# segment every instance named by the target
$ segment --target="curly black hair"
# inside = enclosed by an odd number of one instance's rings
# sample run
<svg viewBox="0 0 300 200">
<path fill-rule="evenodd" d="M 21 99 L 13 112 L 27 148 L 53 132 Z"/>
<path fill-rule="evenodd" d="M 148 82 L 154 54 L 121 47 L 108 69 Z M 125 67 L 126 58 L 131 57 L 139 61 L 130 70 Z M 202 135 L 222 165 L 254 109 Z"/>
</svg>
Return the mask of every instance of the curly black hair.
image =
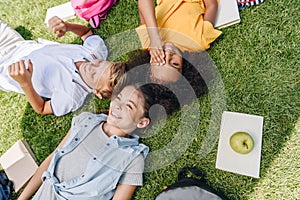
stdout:
<svg viewBox="0 0 300 200">
<path fill-rule="evenodd" d="M 214 67 L 213 63 L 211 59 L 206 51 L 201 51 L 197 52 L 183 52 L 182 56 L 183 62 L 183 68 L 181 80 L 178 80 L 176 85 L 178 91 L 182 93 L 186 92 L 186 90 L 190 90 L 190 87 L 186 87 L 186 84 L 178 84 L 183 81 L 183 79 L 187 81 L 195 94 L 197 98 L 204 94 L 208 92 L 208 88 L 207 84 L 213 79 L 213 71 Z M 147 66 L 143 71 L 143 73 L 137 73 L 130 78 L 139 78 L 143 77 L 145 80 L 149 80 L 155 82 L 151 77 L 150 72 L 150 56 L 149 51 L 145 50 L 136 50 L 129 53 L 129 60 L 126 64 L 126 71 L 130 71 L 138 66 L 143 66 L 141 65 Z M 165 85 L 169 85 L 167 82 Z"/>
</svg>

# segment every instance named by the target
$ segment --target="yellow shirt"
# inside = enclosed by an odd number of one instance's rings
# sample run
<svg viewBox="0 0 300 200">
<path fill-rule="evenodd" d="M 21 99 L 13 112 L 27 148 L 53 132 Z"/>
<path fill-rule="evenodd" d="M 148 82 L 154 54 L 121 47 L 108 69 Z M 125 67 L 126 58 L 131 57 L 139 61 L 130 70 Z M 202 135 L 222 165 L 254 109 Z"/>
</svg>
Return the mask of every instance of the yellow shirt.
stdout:
<svg viewBox="0 0 300 200">
<path fill-rule="evenodd" d="M 202 0 L 157 0 L 157 5 L 155 9 L 157 22 L 160 29 L 160 34 L 163 42 L 171 42 L 181 49 L 183 51 L 196 51 L 205 50 L 209 48 L 211 43 L 222 33 L 221 31 L 214 29 L 213 25 L 208 21 L 203 21 L 203 16 L 205 12 L 205 8 L 204 4 Z M 142 25 L 136 29 L 139 36 L 143 48 L 149 48 L 150 42 L 145 25 Z"/>
</svg>

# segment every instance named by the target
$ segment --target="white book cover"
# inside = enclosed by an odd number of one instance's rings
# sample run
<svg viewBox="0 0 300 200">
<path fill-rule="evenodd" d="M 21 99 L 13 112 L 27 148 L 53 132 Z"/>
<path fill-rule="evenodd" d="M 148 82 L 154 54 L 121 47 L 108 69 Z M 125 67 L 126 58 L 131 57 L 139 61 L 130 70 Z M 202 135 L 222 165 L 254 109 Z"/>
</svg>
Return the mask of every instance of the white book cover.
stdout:
<svg viewBox="0 0 300 200">
<path fill-rule="evenodd" d="M 5 172 L 7 176 L 14 184 L 14 190 L 17 192 L 21 189 L 32 176 L 34 174 L 38 167 L 35 156 L 34 155 L 26 141 L 20 140 L 18 140 L 15 144 L 6 151 L 0 158 L 0 163 Z"/>
<path fill-rule="evenodd" d="M 216 28 L 220 29 L 240 22 L 240 17 L 238 7 L 236 0 L 220 0 L 218 11 L 215 23 L 215 28 Z"/>
<path fill-rule="evenodd" d="M 47 9 L 45 20 L 45 24 L 48 24 L 48 20 L 51 18 L 55 16 L 57 16 L 63 20 L 65 20 L 65 21 L 69 19 L 76 18 L 75 13 L 70 1 L 68 2 L 63 4 Z"/>
<path fill-rule="evenodd" d="M 261 116 L 253 115 L 242 113 L 224 111 L 222 117 L 220 135 L 219 139 L 217 156 L 216 161 L 216 168 L 218 169 L 252 177 L 259 178 L 260 171 L 261 153 L 262 144 L 263 122 L 263 117 Z M 251 152 L 247 154 L 241 154 L 234 151 L 231 147 L 230 142 L 230 138 L 232 134 L 239 131 L 243 131 L 250 134 L 254 142 L 254 146 Z"/>
</svg>

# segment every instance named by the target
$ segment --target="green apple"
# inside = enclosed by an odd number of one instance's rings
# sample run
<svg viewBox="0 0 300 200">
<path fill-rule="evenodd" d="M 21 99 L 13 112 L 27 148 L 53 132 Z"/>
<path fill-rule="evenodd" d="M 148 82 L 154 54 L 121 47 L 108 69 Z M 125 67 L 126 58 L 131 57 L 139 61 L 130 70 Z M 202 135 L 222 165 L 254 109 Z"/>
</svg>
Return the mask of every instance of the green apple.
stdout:
<svg viewBox="0 0 300 200">
<path fill-rule="evenodd" d="M 246 154 L 252 151 L 252 150 L 254 146 L 254 141 L 250 134 L 246 132 L 238 131 L 240 132 L 235 132 L 230 138 L 230 145 L 233 150 L 238 153 L 242 154 Z"/>
</svg>

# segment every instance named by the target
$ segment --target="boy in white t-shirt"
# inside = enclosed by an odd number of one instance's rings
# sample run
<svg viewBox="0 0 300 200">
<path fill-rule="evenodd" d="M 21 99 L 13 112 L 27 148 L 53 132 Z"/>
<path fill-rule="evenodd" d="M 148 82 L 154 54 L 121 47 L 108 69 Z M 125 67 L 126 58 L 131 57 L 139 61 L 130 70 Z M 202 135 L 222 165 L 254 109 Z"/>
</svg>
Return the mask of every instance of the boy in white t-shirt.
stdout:
<svg viewBox="0 0 300 200">
<path fill-rule="evenodd" d="M 20 34 L 4 23 L 0 21 L 0 89 L 6 91 L 11 91 L 25 94 L 29 102 L 35 111 L 40 114 L 53 114 L 57 116 L 61 116 L 79 109 L 83 105 L 84 101 L 89 94 L 93 93 L 100 98 L 109 98 L 114 87 L 118 82 L 122 82 L 125 77 L 125 64 L 120 62 L 113 62 L 105 61 L 108 53 L 107 48 L 102 38 L 98 35 L 94 35 L 92 31 L 86 26 L 66 22 L 57 17 L 53 17 L 49 21 L 50 30 L 59 37 L 64 36 L 66 32 L 70 31 L 78 35 L 83 41 L 83 45 L 71 44 L 47 43 L 41 43 L 31 40 L 25 40 Z M 51 100 L 43 100 L 47 98 Z"/>
</svg>

